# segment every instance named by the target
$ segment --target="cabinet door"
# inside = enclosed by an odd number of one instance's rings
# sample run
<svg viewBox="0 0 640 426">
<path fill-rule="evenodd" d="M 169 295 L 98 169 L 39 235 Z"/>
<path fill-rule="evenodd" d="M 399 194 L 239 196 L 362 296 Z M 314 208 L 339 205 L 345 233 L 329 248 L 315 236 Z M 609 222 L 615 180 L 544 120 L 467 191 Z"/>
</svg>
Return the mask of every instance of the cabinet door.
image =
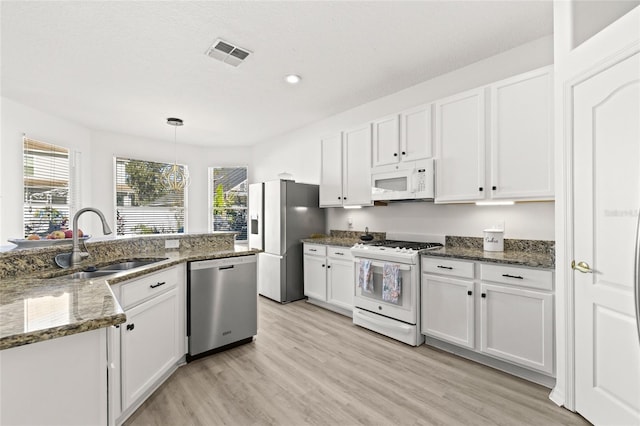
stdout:
<svg viewBox="0 0 640 426">
<path fill-rule="evenodd" d="M 326 278 L 326 257 L 303 255 L 304 279 L 304 295 L 311 298 L 322 301 L 327 301 Z"/>
<path fill-rule="evenodd" d="M 481 338 L 481 351 L 487 354 L 553 375 L 553 296 L 548 293 L 481 283 L 481 316 L 480 320 Z"/>
<path fill-rule="evenodd" d="M 128 321 L 120 326 L 121 334 L 121 354 L 122 412 L 139 398 L 152 386 L 177 362 L 181 355 L 180 350 L 181 345 L 180 338 L 179 303 L 180 299 L 178 289 L 175 288 L 125 312 Z"/>
<path fill-rule="evenodd" d="M 491 187 L 489 191 L 493 199 L 534 199 L 538 200 L 553 199 L 553 131 L 552 120 L 553 98 L 553 85 L 551 68 L 547 67 L 493 84 L 491 88 Z"/>
<path fill-rule="evenodd" d="M 437 149 L 436 180 L 437 184 L 435 198 L 435 202 L 454 202 L 471 201 L 483 199 L 486 191 L 485 184 L 485 101 L 484 88 L 463 93 L 436 103 L 436 141 Z"/>
<path fill-rule="evenodd" d="M 341 133 L 321 140 L 321 174 L 319 192 L 319 203 L 320 207 L 333 207 L 342 205 L 342 182 L 343 178 L 342 145 Z"/>
<path fill-rule="evenodd" d="M 391 164 L 399 162 L 401 158 L 400 149 L 400 142 L 399 119 L 398 115 L 393 115 L 373 122 L 372 161 L 372 166 L 374 167 Z"/>
<path fill-rule="evenodd" d="M 400 117 L 401 148 L 400 153 L 402 161 L 410 161 L 432 157 L 432 104 L 420 106 L 403 112 Z"/>
<path fill-rule="evenodd" d="M 353 309 L 353 299 L 355 291 L 355 278 L 354 265 L 353 261 L 344 260 L 328 259 L 327 272 L 327 280 L 328 294 L 327 301 L 330 303 L 350 311 Z"/>
<path fill-rule="evenodd" d="M 425 334 L 462 346 L 473 349 L 475 344 L 474 335 L 475 318 L 474 313 L 474 283 L 471 281 L 455 279 L 423 274 L 422 278 L 421 311 L 421 332 Z"/>
<path fill-rule="evenodd" d="M 344 164 L 343 181 L 343 205 L 371 205 L 371 125 L 367 124 L 363 126 L 349 131 L 344 132 L 343 163 Z"/>
</svg>

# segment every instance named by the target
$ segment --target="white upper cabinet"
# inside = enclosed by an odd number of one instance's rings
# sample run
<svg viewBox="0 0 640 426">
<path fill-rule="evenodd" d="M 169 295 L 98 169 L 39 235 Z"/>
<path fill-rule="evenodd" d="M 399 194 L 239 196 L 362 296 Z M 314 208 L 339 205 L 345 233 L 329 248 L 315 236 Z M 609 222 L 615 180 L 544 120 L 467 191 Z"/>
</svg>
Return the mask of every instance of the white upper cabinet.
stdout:
<svg viewBox="0 0 640 426">
<path fill-rule="evenodd" d="M 435 202 L 455 202 L 472 201 L 483 198 L 485 175 L 485 89 L 481 88 L 462 93 L 436 102 L 436 193 Z"/>
<path fill-rule="evenodd" d="M 404 111 L 400 115 L 400 138 L 401 148 L 400 153 L 402 161 L 410 161 L 432 157 L 432 104 L 427 104 Z"/>
<path fill-rule="evenodd" d="M 374 167 L 398 163 L 401 159 L 400 148 L 400 140 L 399 115 L 392 115 L 373 122 L 372 165 Z"/>
<path fill-rule="evenodd" d="M 410 161 L 432 157 L 432 105 L 428 104 L 413 108 L 404 112 L 379 119 L 373 122 L 372 139 L 372 168 L 394 164 L 404 161 Z"/>
<path fill-rule="evenodd" d="M 553 200 L 553 136 L 552 132 L 553 92 L 552 67 L 546 67 L 494 83 L 489 86 L 465 92 L 437 102 L 436 107 L 436 202 L 468 202 L 482 200 Z"/>
<path fill-rule="evenodd" d="M 551 66 L 498 82 L 490 86 L 491 94 L 491 179 L 490 198 L 495 199 L 553 199 L 553 155 L 552 96 L 553 92 Z"/>
<path fill-rule="evenodd" d="M 371 125 L 368 123 L 364 125 L 344 132 L 343 161 L 343 206 L 362 205 L 372 205 L 371 194 Z"/>
<path fill-rule="evenodd" d="M 371 184 L 370 180 L 371 168 L 371 125 L 368 124 L 321 139 L 321 175 L 319 193 L 319 201 L 320 207 L 335 207 L 355 205 L 371 205 Z"/>
<path fill-rule="evenodd" d="M 342 153 L 342 133 L 337 134 L 321 139 L 321 175 L 319 191 L 319 203 L 321 207 L 335 207 L 342 206 L 342 174 L 343 170 Z"/>
</svg>

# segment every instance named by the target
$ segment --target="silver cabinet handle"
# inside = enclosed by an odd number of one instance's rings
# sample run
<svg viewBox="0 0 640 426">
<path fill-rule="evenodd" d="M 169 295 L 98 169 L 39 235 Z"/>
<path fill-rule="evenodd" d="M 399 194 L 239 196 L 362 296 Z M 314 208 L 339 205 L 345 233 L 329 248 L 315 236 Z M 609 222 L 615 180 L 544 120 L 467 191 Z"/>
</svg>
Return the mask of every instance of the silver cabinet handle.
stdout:
<svg viewBox="0 0 640 426">
<path fill-rule="evenodd" d="M 634 289 L 635 305 L 636 321 L 639 343 L 640 341 L 640 287 L 639 289 L 640 281 L 640 213 L 638 216 L 638 221 L 636 231 L 635 263 L 634 268 Z"/>
<path fill-rule="evenodd" d="M 575 260 L 573 260 L 571 264 L 572 269 L 584 273 L 593 273 L 593 271 L 590 267 L 586 262 L 582 261 L 576 264 Z"/>
</svg>

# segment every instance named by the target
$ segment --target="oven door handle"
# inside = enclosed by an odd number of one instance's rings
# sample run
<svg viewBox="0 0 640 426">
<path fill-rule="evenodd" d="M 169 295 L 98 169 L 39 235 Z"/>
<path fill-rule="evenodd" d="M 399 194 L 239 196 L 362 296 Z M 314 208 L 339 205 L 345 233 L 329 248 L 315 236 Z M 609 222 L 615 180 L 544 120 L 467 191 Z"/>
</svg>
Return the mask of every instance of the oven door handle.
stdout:
<svg viewBox="0 0 640 426">
<path fill-rule="evenodd" d="M 380 262 L 372 260 L 371 261 L 371 266 L 374 267 L 383 268 L 384 264 L 386 263 L 390 264 L 394 264 L 398 266 L 400 270 L 405 271 L 409 271 L 412 269 L 411 265 L 401 264 L 400 264 L 393 262 Z M 364 260 L 369 260 L 367 259 L 361 259 Z"/>
</svg>

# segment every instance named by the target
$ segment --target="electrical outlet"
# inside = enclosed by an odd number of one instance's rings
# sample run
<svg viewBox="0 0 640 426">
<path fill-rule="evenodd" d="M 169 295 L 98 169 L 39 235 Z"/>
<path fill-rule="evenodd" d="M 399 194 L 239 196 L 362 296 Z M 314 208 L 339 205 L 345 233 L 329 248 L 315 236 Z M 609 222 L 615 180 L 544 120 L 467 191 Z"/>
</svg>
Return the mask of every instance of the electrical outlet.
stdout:
<svg viewBox="0 0 640 426">
<path fill-rule="evenodd" d="M 353 228 L 353 221 L 352 217 L 348 217 L 347 220 L 348 224 L 348 228 L 351 229 Z"/>
<path fill-rule="evenodd" d="M 176 239 L 171 239 L 173 240 L 165 240 L 165 249 L 174 249 L 179 248 L 179 246 L 180 240 Z"/>
</svg>

